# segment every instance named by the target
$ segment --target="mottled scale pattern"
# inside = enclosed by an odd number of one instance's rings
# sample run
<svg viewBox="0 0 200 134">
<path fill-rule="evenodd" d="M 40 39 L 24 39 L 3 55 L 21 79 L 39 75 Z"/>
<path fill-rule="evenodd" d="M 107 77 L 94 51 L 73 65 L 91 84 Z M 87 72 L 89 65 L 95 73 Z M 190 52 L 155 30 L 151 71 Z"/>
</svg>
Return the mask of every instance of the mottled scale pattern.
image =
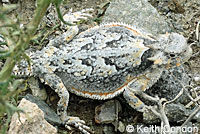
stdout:
<svg viewBox="0 0 200 134">
<path fill-rule="evenodd" d="M 161 76 L 169 74 L 168 72 L 179 67 L 191 57 L 192 53 L 191 46 L 187 45 L 186 39 L 181 34 L 174 33 L 159 35 L 155 37 L 130 25 L 117 22 L 93 27 L 81 33 L 78 33 L 78 26 L 69 26 L 69 31 L 63 33 L 52 40 L 50 40 L 48 45 L 41 50 L 39 50 L 29 55 L 31 60 L 31 67 L 28 68 L 28 64 L 23 60 L 18 67 L 15 67 L 15 74 L 21 74 L 32 75 L 40 78 L 40 80 L 51 87 L 58 95 L 60 99 L 57 105 L 57 112 L 66 128 L 72 125 L 78 128 L 85 134 L 90 134 L 85 127 L 83 121 L 76 117 L 72 117 L 67 114 L 67 109 L 70 95 L 68 91 L 74 93 L 83 97 L 87 97 L 93 99 L 110 99 L 123 92 L 123 95 L 128 104 L 137 111 L 143 112 L 148 107 L 136 96 L 140 96 L 142 92 L 153 86 L 160 79 L 169 79 L 170 83 L 172 78 Z M 86 10 L 72 14 L 68 14 L 66 18 L 75 18 L 72 20 L 78 20 L 86 15 L 87 16 Z"/>
<path fill-rule="evenodd" d="M 133 92 L 137 92 L 140 90 L 144 91 L 153 85 L 161 77 L 163 70 L 167 70 L 174 67 L 179 66 L 190 58 L 192 54 L 192 50 L 190 46 L 188 46 L 186 40 L 183 36 L 176 33 L 167 34 L 154 37 L 131 26 L 121 23 L 112 23 L 108 24 L 104 24 L 89 29 L 77 35 L 69 42 L 69 38 L 68 33 L 64 33 L 49 42 L 49 44 L 41 50 L 39 50 L 30 56 L 32 60 L 31 71 L 28 72 L 39 78 L 47 84 L 53 86 L 59 86 L 57 81 L 57 85 L 53 82 L 45 81 L 53 78 L 47 78 L 50 77 L 55 77 L 59 79 L 60 84 L 65 86 L 68 90 L 78 95 L 94 99 L 106 99 L 111 98 L 121 93 L 129 87 Z M 54 89 L 61 95 L 60 89 Z"/>
<path fill-rule="evenodd" d="M 153 50 L 145 46 L 151 44 L 157 43 L 159 42 L 147 36 L 146 37 L 140 32 L 135 30 L 130 26 L 118 24 L 115 24 L 109 24 L 95 27 L 81 33 L 75 37 L 70 43 L 61 42 L 58 46 L 57 43 L 60 42 L 55 39 L 51 41 L 49 45 L 40 51 L 37 51 L 35 55 L 38 57 L 32 58 L 34 66 L 33 70 L 35 75 L 42 74 L 52 72 L 61 78 L 66 87 L 72 92 L 86 97 L 98 99 L 105 99 L 113 97 L 117 95 L 122 92 L 128 83 L 140 75 L 144 75 L 144 73 L 154 69 L 152 68 L 153 62 L 146 59 L 153 56 Z M 65 35 L 58 38 L 64 40 Z"/>
</svg>

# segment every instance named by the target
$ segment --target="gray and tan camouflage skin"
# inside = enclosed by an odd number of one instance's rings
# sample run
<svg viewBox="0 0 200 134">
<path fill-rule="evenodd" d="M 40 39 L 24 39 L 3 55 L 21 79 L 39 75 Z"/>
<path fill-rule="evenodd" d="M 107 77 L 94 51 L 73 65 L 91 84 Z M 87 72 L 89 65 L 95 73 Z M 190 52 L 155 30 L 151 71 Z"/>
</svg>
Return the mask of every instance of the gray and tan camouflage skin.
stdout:
<svg viewBox="0 0 200 134">
<path fill-rule="evenodd" d="M 121 23 L 110 23 L 108 24 L 103 24 L 87 30 L 77 35 L 73 38 L 69 37 L 68 33 L 65 33 L 49 42 L 49 44 L 40 51 L 37 51 L 30 56 L 31 60 L 31 70 L 24 67 L 25 73 L 39 78 L 53 89 L 59 95 L 60 99 L 58 103 L 58 113 L 64 121 L 69 120 L 67 114 L 67 110 L 69 98 L 69 94 L 68 91 L 84 97 L 101 100 L 110 99 L 122 93 L 128 104 L 138 111 L 143 111 L 145 107 L 144 103 L 135 96 L 149 88 L 159 80 L 163 71 L 174 67 L 179 66 L 188 60 L 192 54 L 192 50 L 183 36 L 176 33 L 161 35 L 156 38 L 129 25 Z M 81 132 L 88 133 L 84 130 Z"/>
</svg>

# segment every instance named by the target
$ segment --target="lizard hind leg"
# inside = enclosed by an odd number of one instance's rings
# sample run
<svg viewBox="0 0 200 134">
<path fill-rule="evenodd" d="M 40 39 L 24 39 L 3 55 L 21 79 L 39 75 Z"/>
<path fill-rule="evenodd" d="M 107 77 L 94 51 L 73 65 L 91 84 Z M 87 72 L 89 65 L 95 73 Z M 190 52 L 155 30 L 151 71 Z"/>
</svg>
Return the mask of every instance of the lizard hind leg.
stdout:
<svg viewBox="0 0 200 134">
<path fill-rule="evenodd" d="M 140 112 L 143 112 L 147 106 L 135 95 L 136 93 L 139 97 L 140 96 L 144 97 L 144 91 L 149 88 L 154 84 L 155 84 L 160 77 L 163 71 L 163 69 L 161 68 L 155 68 L 157 69 L 153 69 L 149 72 L 144 73 L 143 75 L 139 76 L 130 82 L 126 88 L 123 94 L 124 97 L 130 106 Z M 149 98 L 144 98 L 147 99 Z"/>
<path fill-rule="evenodd" d="M 90 134 L 89 129 L 90 129 L 89 127 L 85 125 L 85 121 L 79 119 L 79 117 L 75 117 L 69 116 L 67 114 L 67 110 L 69 99 L 69 93 L 65 86 L 64 85 L 61 79 L 57 75 L 53 74 L 45 74 L 45 75 L 41 80 L 45 82 L 45 84 L 49 85 L 58 95 L 60 98 L 59 103 L 58 101 L 57 113 L 60 117 L 63 123 L 62 123 L 67 129 L 71 130 L 71 126 L 78 128 L 82 133 L 86 134 Z"/>
<path fill-rule="evenodd" d="M 147 89 L 153 85 L 160 77 L 162 73 L 162 68 L 156 69 L 154 69 L 149 72 L 144 73 L 143 75 L 139 76 L 130 82 L 123 93 L 124 97 L 130 106 L 136 110 L 140 112 L 144 112 L 146 106 L 135 94 L 139 95 L 137 96 L 142 96 L 144 97 L 142 93 Z"/>
<path fill-rule="evenodd" d="M 131 107 L 135 109 L 135 110 L 140 112 L 144 112 L 145 108 L 145 104 L 135 95 L 136 94 L 132 92 L 132 91 L 128 89 L 124 91 L 123 95 L 126 100 Z"/>
<path fill-rule="evenodd" d="M 141 76 L 140 76 L 131 81 L 126 88 L 123 94 L 124 96 L 124 97 L 130 106 L 136 110 L 140 112 L 144 112 L 145 106 L 145 105 L 135 94 L 139 95 L 140 96 L 142 92 L 144 92 L 148 87 L 148 82 L 151 80 L 149 79 L 144 75 L 143 75 Z"/>
</svg>

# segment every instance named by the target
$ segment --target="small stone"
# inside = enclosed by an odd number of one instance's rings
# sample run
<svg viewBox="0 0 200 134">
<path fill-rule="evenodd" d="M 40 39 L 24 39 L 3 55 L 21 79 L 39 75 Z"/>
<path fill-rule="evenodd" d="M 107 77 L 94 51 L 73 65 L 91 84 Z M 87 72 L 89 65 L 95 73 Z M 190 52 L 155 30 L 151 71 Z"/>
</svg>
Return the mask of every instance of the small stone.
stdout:
<svg viewBox="0 0 200 134">
<path fill-rule="evenodd" d="M 121 22 L 125 23 L 130 24 L 143 30 L 155 35 L 159 33 L 165 33 L 171 31 L 167 23 L 165 22 L 164 17 L 160 16 L 156 9 L 146 0 L 123 0 L 112 0 L 112 1 L 107 9 L 103 18 L 103 22 L 105 23 L 112 22 Z M 119 9 L 120 6 L 120 11 Z"/>
<path fill-rule="evenodd" d="M 197 112 L 193 118 L 195 121 L 196 119 L 199 124 L 200 122 L 200 111 L 198 112 Z M 192 112 L 191 111 L 191 113 L 192 113 Z"/>
<path fill-rule="evenodd" d="M 200 75 L 196 75 L 195 77 L 194 75 L 194 81 L 198 84 L 200 84 Z"/>
<path fill-rule="evenodd" d="M 57 129 L 47 122 L 44 118 L 44 112 L 35 104 L 23 98 L 20 103 L 18 107 L 24 111 L 24 113 L 15 113 L 12 117 L 8 134 L 57 134 Z"/>
<path fill-rule="evenodd" d="M 55 112 L 55 111 L 52 110 L 45 102 L 38 98 L 30 94 L 27 94 L 24 98 L 31 102 L 35 104 L 44 112 L 44 116 L 45 120 L 46 120 L 50 123 L 54 125 L 58 125 L 62 123 L 62 122 L 59 117 Z"/>
<path fill-rule="evenodd" d="M 103 129 L 104 134 L 115 134 L 114 129 L 113 127 L 109 125 L 105 125 Z"/>
<path fill-rule="evenodd" d="M 103 124 L 103 123 L 107 124 L 112 123 L 118 120 L 118 112 L 122 111 L 121 110 L 121 106 L 119 102 L 120 101 L 115 100 L 111 100 L 104 103 L 105 104 L 100 105 L 95 108 L 95 122 L 99 124 Z"/>
<path fill-rule="evenodd" d="M 119 122 L 118 126 L 119 124 L 118 128 L 119 132 L 123 133 L 125 130 L 125 124 L 124 126 L 123 122 L 119 121 Z"/>
<path fill-rule="evenodd" d="M 3 3 L 9 3 L 9 0 L 2 0 Z"/>
<path fill-rule="evenodd" d="M 45 89 L 40 87 L 39 84 L 39 82 L 36 78 L 32 77 L 29 79 L 29 86 L 32 92 L 33 96 L 40 98 L 42 100 L 46 100 L 47 98 L 47 94 Z"/>
<path fill-rule="evenodd" d="M 185 105 L 179 104 L 168 104 L 167 106 L 166 104 L 165 111 L 167 116 L 170 122 L 180 122 L 178 121 L 186 120 L 188 117 L 190 113 L 190 110 L 188 110 L 183 106 Z M 160 121 L 159 117 L 158 117 L 153 113 L 150 111 L 148 110 L 144 112 L 143 115 L 143 121 L 148 124 L 150 124 L 159 123 Z"/>
</svg>

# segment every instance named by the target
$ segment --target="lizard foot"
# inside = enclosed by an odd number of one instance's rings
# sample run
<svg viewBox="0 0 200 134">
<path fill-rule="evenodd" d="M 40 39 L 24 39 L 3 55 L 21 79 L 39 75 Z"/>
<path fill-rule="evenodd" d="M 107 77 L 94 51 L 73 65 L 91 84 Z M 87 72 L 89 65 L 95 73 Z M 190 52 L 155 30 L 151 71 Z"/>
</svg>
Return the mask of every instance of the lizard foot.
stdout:
<svg viewBox="0 0 200 134">
<path fill-rule="evenodd" d="M 91 132 L 90 127 L 89 127 L 85 125 L 85 121 L 80 119 L 81 118 L 77 117 L 68 116 L 65 122 L 64 123 L 65 127 L 70 130 L 71 130 L 71 128 L 72 126 L 78 129 L 84 134 L 90 134 L 94 132 Z"/>
<path fill-rule="evenodd" d="M 75 24 L 81 20 L 87 20 L 87 19 L 92 17 L 92 15 L 88 12 L 92 12 L 94 10 L 91 8 L 86 8 L 88 9 L 84 9 L 80 11 L 74 12 L 73 13 L 71 8 L 69 12 L 70 13 L 65 14 L 63 17 L 64 20 L 71 23 L 71 24 Z"/>
<path fill-rule="evenodd" d="M 74 12 L 73 13 L 71 8 L 70 12 L 64 15 L 63 18 L 65 21 L 73 25 L 73 26 L 66 25 L 62 23 L 61 22 L 62 26 L 61 24 L 61 29 L 65 29 L 65 27 L 67 28 L 67 32 L 65 34 L 65 38 L 66 42 L 67 42 L 71 41 L 76 34 L 78 34 L 79 30 L 78 26 L 76 25 L 74 25 L 82 20 L 86 20 L 90 17 L 92 17 L 92 15 L 88 13 L 94 10 L 91 8 L 87 8 L 89 9 L 84 9 L 80 11 Z"/>
</svg>

